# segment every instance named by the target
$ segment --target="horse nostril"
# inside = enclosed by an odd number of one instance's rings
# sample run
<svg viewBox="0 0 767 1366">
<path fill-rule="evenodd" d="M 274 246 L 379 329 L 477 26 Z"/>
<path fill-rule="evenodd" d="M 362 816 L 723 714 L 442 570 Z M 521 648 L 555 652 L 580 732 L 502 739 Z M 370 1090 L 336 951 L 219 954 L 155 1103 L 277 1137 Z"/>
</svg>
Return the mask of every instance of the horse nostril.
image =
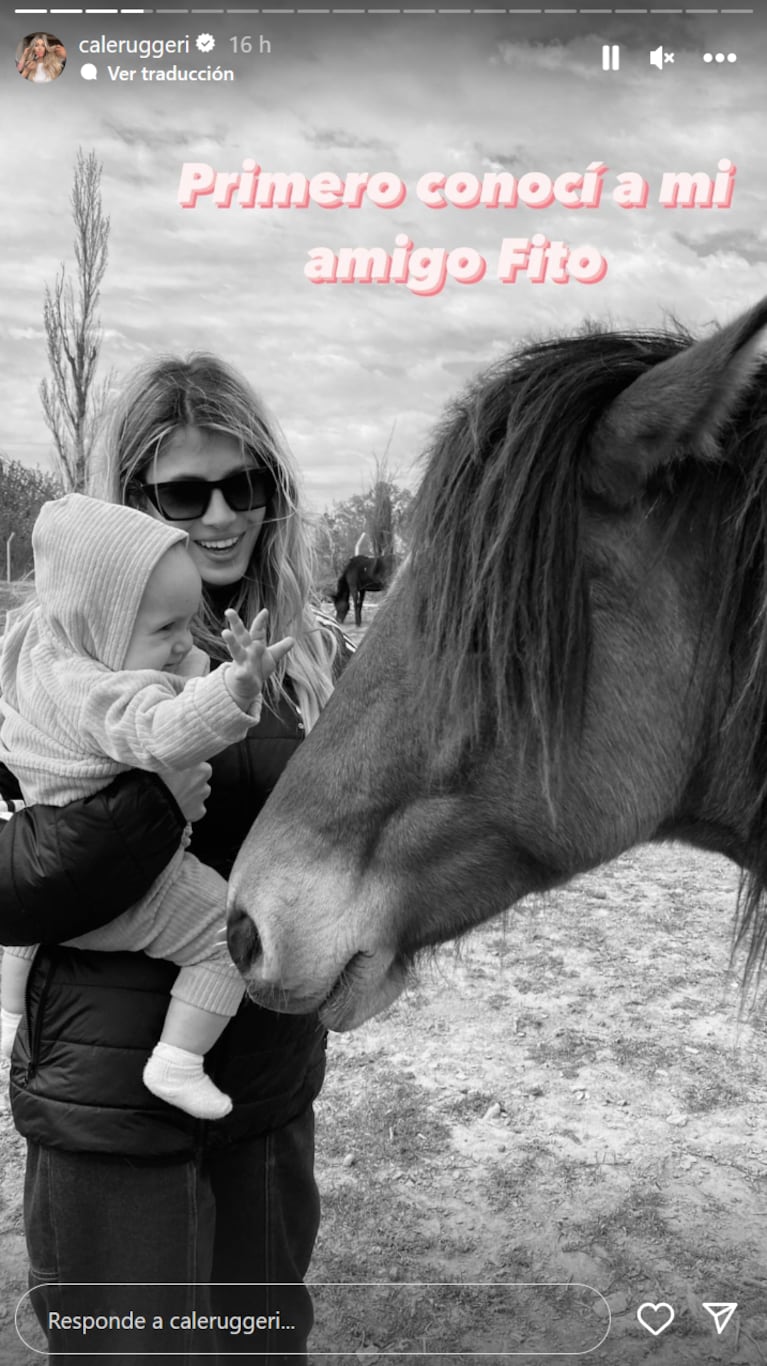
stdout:
<svg viewBox="0 0 767 1366">
<path fill-rule="evenodd" d="M 254 922 L 242 911 L 235 906 L 229 911 L 227 925 L 227 942 L 231 957 L 240 972 L 245 975 L 261 955 L 262 945 Z"/>
</svg>

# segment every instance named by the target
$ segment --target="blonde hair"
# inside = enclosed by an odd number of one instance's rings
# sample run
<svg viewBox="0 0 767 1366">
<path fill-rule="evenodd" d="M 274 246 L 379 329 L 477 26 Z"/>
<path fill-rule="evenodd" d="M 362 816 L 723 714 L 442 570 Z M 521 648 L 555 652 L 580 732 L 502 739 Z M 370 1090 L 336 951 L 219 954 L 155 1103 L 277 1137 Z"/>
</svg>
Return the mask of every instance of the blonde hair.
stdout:
<svg viewBox="0 0 767 1366">
<path fill-rule="evenodd" d="M 27 45 L 23 54 L 23 65 L 21 73 L 25 79 L 31 79 L 34 75 L 36 68 L 39 64 L 34 58 L 34 49 L 37 44 L 42 42 L 45 48 L 45 54 L 42 60 L 42 65 L 51 80 L 55 79 L 60 75 L 63 68 L 63 60 L 53 51 L 47 35 L 40 33 L 35 35 Z"/>
<path fill-rule="evenodd" d="M 275 639 L 291 634 L 297 643 L 266 686 L 266 701 L 274 703 L 286 694 L 285 681 L 288 676 L 308 729 L 313 725 L 332 690 L 332 666 L 338 645 L 331 631 L 319 627 L 313 608 L 313 561 L 307 528 L 299 509 L 298 480 L 294 463 L 278 427 L 243 376 L 211 354 L 194 354 L 185 359 L 169 357 L 153 361 L 134 374 L 118 402 L 107 435 L 104 464 L 92 492 L 111 501 L 147 507 L 139 476 L 161 455 L 168 440 L 185 426 L 234 438 L 244 456 L 271 470 L 276 484 L 245 577 L 232 588 L 231 604 L 248 623 L 262 607 L 268 608 L 270 636 Z M 202 608 L 193 632 L 197 644 L 215 659 L 228 657 L 219 635 L 223 622 L 216 612 L 208 587 L 203 583 Z"/>
</svg>

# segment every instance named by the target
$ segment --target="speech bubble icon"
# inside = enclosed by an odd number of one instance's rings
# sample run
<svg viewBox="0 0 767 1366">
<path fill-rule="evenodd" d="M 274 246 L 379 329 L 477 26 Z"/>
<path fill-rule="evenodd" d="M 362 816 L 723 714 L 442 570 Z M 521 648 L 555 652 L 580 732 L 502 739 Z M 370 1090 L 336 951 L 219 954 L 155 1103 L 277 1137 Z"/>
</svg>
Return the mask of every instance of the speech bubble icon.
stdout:
<svg viewBox="0 0 767 1366">
<path fill-rule="evenodd" d="M 86 63 L 82 65 L 80 72 L 82 79 L 89 81 L 96 81 L 98 74 L 98 69 L 96 65 L 92 63 Z"/>
</svg>

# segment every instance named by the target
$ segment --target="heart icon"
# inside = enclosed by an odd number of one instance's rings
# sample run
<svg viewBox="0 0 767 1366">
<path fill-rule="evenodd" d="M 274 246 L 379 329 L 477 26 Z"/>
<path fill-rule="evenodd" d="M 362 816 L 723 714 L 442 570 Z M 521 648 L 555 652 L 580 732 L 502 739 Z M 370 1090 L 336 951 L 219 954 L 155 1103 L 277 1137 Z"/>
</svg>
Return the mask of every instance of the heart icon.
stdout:
<svg viewBox="0 0 767 1366">
<path fill-rule="evenodd" d="M 657 1303 L 645 1302 L 637 1309 L 637 1318 L 642 1327 L 654 1336 L 658 1336 L 668 1328 L 669 1328 L 675 1317 L 675 1313 L 672 1305 L 666 1302 Z"/>
</svg>

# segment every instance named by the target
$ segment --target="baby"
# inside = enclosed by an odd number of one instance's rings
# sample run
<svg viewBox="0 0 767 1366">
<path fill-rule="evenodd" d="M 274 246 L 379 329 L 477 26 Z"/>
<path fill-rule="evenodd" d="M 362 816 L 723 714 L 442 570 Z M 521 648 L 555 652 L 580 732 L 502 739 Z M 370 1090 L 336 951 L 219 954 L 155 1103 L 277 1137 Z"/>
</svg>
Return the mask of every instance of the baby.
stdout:
<svg viewBox="0 0 767 1366">
<path fill-rule="evenodd" d="M 99 790 L 130 766 L 156 771 L 195 766 L 244 736 L 260 716 L 262 685 L 294 643 L 290 637 L 267 647 L 265 611 L 248 630 L 234 611 L 227 612 L 228 629 L 221 633 L 232 660 L 208 674 L 208 658 L 193 646 L 189 627 L 199 607 L 202 580 L 186 549 L 187 533 L 133 509 L 71 494 L 42 506 L 33 534 L 37 602 L 10 614 L 0 660 L 0 758 L 17 777 L 26 802 L 63 805 Z M 138 950 L 180 965 L 162 1034 L 144 1069 L 144 1083 L 156 1096 L 201 1119 L 217 1119 L 230 1111 L 231 1101 L 204 1072 L 204 1058 L 240 1004 L 245 987 L 226 950 L 224 934 L 226 882 L 185 850 L 189 830 L 176 855 L 140 903 L 101 928 L 68 942 L 83 949 Z M 0 1052 L 8 1058 L 24 1007 L 26 982 L 37 946 L 3 950 Z"/>
</svg>

